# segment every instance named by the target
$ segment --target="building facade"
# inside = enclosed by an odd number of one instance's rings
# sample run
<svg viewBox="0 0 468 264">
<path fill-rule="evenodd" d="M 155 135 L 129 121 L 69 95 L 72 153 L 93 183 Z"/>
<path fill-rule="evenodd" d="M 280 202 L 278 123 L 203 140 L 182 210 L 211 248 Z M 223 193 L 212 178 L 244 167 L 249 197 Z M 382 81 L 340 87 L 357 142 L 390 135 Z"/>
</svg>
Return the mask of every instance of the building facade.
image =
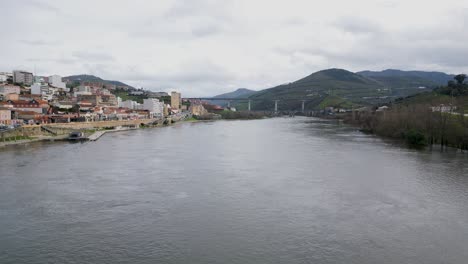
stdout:
<svg viewBox="0 0 468 264">
<path fill-rule="evenodd" d="M 5 83 L 9 80 L 8 79 L 12 78 L 12 74 L 10 73 L 4 72 L 0 72 L 0 83 Z"/>
<path fill-rule="evenodd" d="M 159 101 L 158 99 L 151 98 L 149 99 L 144 99 L 143 102 L 142 108 L 143 110 L 147 110 L 150 112 L 150 116 L 153 117 L 163 117 L 164 113 L 164 103 Z"/>
<path fill-rule="evenodd" d="M 33 84 L 34 78 L 33 79 L 33 74 L 29 72 L 17 70 L 13 71 L 13 82 L 16 83 L 27 85 L 29 86 Z"/>
<path fill-rule="evenodd" d="M 20 94 L 20 87 L 15 85 L 0 85 L 0 95 L 4 95 L 3 96 L 10 94 Z"/>
<path fill-rule="evenodd" d="M 58 88 L 60 88 L 66 91 L 68 90 L 64 81 L 63 83 L 62 77 L 58 75 L 53 75 L 48 77 L 48 83 L 52 86 Z"/>
<path fill-rule="evenodd" d="M 137 109 L 137 107 L 138 103 L 136 101 L 130 100 L 124 100 L 126 101 L 122 101 L 119 105 L 119 107 L 121 107 L 131 109 Z"/>
<path fill-rule="evenodd" d="M 0 124 L 9 125 L 11 122 L 11 110 L 7 109 L 0 109 Z"/>
<path fill-rule="evenodd" d="M 174 91 L 172 92 L 171 93 L 171 106 L 172 110 L 177 110 L 181 109 L 181 93 L 179 93 Z"/>
</svg>

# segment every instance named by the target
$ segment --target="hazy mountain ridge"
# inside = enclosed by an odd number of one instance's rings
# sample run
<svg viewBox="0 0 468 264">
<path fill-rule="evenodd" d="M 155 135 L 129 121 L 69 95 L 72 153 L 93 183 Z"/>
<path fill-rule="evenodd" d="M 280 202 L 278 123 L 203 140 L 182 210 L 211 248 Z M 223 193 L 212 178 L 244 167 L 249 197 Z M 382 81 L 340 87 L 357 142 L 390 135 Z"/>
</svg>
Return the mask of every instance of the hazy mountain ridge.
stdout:
<svg viewBox="0 0 468 264">
<path fill-rule="evenodd" d="M 237 98 L 243 96 L 247 97 L 257 92 L 257 91 L 252 90 L 245 88 L 240 88 L 232 92 L 225 93 L 218 95 L 212 97 L 214 98 Z"/>
</svg>

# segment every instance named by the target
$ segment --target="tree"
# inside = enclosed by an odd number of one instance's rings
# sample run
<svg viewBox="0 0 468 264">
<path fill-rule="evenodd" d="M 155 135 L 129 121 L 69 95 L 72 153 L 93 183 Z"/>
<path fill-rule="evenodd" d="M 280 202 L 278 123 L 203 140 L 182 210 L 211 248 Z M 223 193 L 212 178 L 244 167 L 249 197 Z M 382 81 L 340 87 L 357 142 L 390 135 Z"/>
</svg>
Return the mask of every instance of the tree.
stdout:
<svg viewBox="0 0 468 264">
<path fill-rule="evenodd" d="M 467 77 L 467 75 L 465 74 L 459 74 L 454 77 L 454 78 L 460 86 L 461 85 L 465 82 L 464 81 Z"/>
</svg>

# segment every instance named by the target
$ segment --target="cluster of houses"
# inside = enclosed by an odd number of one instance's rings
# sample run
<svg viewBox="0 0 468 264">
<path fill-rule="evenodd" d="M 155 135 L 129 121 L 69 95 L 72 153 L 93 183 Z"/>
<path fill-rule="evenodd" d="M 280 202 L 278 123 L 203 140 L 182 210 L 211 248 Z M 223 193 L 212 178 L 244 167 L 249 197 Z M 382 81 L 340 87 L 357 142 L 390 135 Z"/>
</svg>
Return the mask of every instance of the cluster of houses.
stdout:
<svg viewBox="0 0 468 264">
<path fill-rule="evenodd" d="M 131 89 L 127 87 L 119 87 L 108 83 L 83 81 L 70 90 L 71 81 L 65 80 L 59 75 L 46 76 L 35 76 L 30 72 L 16 70 L 10 73 L 0 71 L 0 124 L 11 125 L 34 124 L 81 121 L 120 120 L 155 118 L 160 118 L 173 114 L 177 114 L 188 109 L 182 103 L 181 94 L 173 91 L 170 95 L 164 92 L 153 92 Z M 126 89 L 129 95 L 145 95 L 140 103 L 132 100 L 123 101 L 112 92 L 117 89 Z M 161 97 L 171 97 L 170 103 L 164 103 Z"/>
</svg>

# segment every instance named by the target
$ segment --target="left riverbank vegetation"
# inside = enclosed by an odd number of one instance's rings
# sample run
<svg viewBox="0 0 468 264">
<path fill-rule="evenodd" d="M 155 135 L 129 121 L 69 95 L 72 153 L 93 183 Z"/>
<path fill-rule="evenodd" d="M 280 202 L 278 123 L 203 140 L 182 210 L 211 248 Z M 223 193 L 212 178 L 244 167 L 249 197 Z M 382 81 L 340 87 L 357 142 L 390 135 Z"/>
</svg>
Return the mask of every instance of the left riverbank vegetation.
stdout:
<svg viewBox="0 0 468 264">
<path fill-rule="evenodd" d="M 447 85 L 439 87 L 430 92 L 420 94 L 401 99 L 396 100 L 387 105 L 359 111 L 354 111 L 344 116 L 346 122 L 360 126 L 363 131 L 374 133 L 382 136 L 403 139 L 410 145 L 415 146 L 438 146 L 442 149 L 446 147 L 453 147 L 458 148 L 464 151 L 468 150 L 468 84 L 466 83 L 467 77 L 464 73 L 455 76 L 453 81 L 449 81 Z"/>
</svg>

